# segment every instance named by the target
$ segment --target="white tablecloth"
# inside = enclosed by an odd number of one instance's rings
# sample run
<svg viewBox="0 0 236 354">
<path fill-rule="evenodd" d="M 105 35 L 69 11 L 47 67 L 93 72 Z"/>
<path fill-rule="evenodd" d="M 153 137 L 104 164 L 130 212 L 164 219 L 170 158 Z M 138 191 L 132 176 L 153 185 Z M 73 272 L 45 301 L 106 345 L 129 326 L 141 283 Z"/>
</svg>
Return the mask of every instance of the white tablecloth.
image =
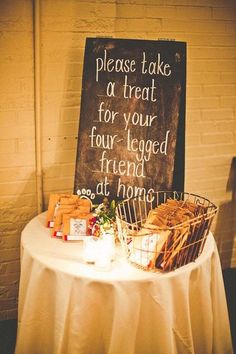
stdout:
<svg viewBox="0 0 236 354">
<path fill-rule="evenodd" d="M 82 259 L 82 243 L 71 243 L 51 238 L 49 230 L 45 228 L 45 212 L 32 220 L 22 232 L 21 276 L 20 280 L 18 326 L 16 354 L 156 354 L 185 354 L 189 353 L 206 354 L 210 353 L 219 354 L 233 353 L 229 326 L 229 322 L 224 287 L 218 254 L 213 236 L 209 235 L 203 252 L 196 262 L 169 273 L 155 273 L 143 271 L 128 263 L 119 249 L 110 271 L 99 271 L 92 265 L 85 264 Z"/>
</svg>

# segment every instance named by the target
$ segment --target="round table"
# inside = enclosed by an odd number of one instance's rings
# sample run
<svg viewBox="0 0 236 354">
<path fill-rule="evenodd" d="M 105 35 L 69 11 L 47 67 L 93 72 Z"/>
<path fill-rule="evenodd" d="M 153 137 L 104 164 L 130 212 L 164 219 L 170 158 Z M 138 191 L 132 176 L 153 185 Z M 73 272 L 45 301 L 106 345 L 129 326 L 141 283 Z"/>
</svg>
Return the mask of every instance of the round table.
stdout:
<svg viewBox="0 0 236 354">
<path fill-rule="evenodd" d="M 128 263 L 121 249 L 117 246 L 115 258 L 109 271 L 101 271 L 83 261 L 83 242 L 66 242 L 50 237 L 50 230 L 45 227 L 46 214 L 42 213 L 29 222 L 22 233 L 21 244 L 21 271 L 19 296 L 17 340 L 15 354 L 156 354 L 193 353 L 206 354 L 210 353 L 219 354 L 233 353 L 223 279 L 217 250 L 212 233 L 208 237 L 203 252 L 196 261 L 169 273 L 151 272 L 143 271 Z"/>
</svg>

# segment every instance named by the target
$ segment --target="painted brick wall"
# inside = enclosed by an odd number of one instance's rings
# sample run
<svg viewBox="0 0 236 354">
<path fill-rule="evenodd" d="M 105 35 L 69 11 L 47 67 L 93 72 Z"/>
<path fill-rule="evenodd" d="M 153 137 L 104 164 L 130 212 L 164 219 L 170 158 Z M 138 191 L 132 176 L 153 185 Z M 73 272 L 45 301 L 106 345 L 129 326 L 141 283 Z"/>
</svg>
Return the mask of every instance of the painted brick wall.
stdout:
<svg viewBox="0 0 236 354">
<path fill-rule="evenodd" d="M 19 273 L 20 233 L 25 224 L 36 214 L 35 201 L 35 167 L 34 144 L 34 110 L 32 32 L 32 7 L 31 2 L 26 0 L 16 1 L 0 1 L 0 120 L 0 319 L 16 318 L 17 296 Z"/>
<path fill-rule="evenodd" d="M 42 86 L 43 98 L 42 116 L 43 154 L 45 207 L 48 202 L 48 196 L 51 191 L 66 191 L 70 192 L 73 188 L 73 181 L 74 177 L 80 104 L 81 87 L 83 63 L 84 47 L 86 37 L 99 36 L 114 36 L 114 26 L 116 15 L 116 6 L 115 1 L 72 1 L 68 2 L 64 1 L 42 1 L 42 65 L 43 69 L 42 74 Z"/>
<path fill-rule="evenodd" d="M 44 192 L 44 208 L 46 208 L 50 192 L 72 191 L 73 185 L 80 104 L 81 84 L 85 38 L 90 36 L 111 36 L 119 38 L 135 38 L 150 39 L 167 38 L 187 42 L 187 96 L 186 119 L 186 159 L 185 190 L 207 197 L 219 206 L 219 212 L 214 225 L 215 235 L 219 248 L 223 267 L 236 266 L 236 202 L 232 198 L 232 184 L 228 183 L 232 159 L 236 152 L 236 0 L 105 0 L 101 1 L 63 0 L 41 0 L 41 96 L 43 186 Z M 16 304 L 19 275 L 19 249 L 20 233 L 23 227 L 36 213 L 36 202 L 34 132 L 33 59 L 32 0 L 1 0 L 0 5 L 0 72 L 0 126 L 1 130 L 0 143 L 0 233 L 0 319 L 16 317 Z"/>
</svg>

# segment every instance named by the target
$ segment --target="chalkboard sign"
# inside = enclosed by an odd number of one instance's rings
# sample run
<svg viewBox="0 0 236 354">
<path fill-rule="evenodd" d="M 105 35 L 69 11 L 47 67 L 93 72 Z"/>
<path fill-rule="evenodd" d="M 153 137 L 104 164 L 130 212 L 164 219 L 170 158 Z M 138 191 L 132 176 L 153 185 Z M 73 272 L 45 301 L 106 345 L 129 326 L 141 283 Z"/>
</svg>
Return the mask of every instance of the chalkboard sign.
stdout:
<svg viewBox="0 0 236 354">
<path fill-rule="evenodd" d="M 80 120 L 75 175 L 74 193 L 81 193 L 90 195 L 93 200 L 100 202 L 106 195 L 109 199 L 121 200 L 154 190 L 184 190 L 185 102 L 186 74 L 186 44 L 182 42 L 138 40 L 103 38 L 89 38 L 86 40 L 83 75 Z"/>
</svg>

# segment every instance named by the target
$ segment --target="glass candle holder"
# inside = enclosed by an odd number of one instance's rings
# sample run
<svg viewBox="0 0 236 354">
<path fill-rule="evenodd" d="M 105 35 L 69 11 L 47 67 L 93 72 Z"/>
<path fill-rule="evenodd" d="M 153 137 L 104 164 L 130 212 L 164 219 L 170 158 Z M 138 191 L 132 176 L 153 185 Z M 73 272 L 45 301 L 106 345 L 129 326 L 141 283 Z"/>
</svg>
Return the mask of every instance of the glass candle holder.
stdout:
<svg viewBox="0 0 236 354">
<path fill-rule="evenodd" d="M 98 250 L 98 246 L 99 238 L 92 236 L 87 236 L 84 238 L 83 245 L 83 258 L 86 263 L 95 263 L 97 258 Z"/>
</svg>

